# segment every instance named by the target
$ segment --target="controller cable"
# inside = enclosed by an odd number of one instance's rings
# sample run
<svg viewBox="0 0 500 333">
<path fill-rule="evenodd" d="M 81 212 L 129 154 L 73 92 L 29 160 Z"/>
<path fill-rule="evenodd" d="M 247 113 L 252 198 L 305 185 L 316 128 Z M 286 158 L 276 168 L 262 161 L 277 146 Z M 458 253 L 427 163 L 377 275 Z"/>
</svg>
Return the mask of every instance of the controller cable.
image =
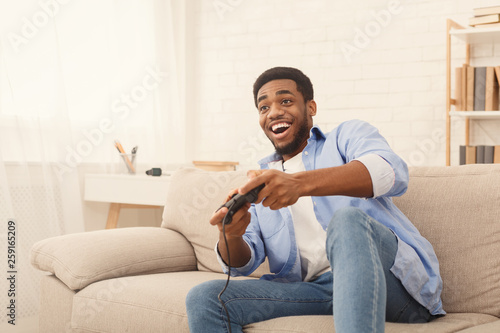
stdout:
<svg viewBox="0 0 500 333">
<path fill-rule="evenodd" d="M 221 298 L 222 294 L 224 293 L 228 286 L 230 280 L 231 270 L 231 263 L 230 258 L 229 247 L 227 242 L 225 230 L 225 226 L 231 222 L 232 216 L 229 216 L 229 211 L 231 211 L 234 205 L 234 203 L 228 208 L 228 212 L 223 219 L 222 224 L 222 231 L 225 244 L 226 248 L 227 256 L 228 264 L 227 262 L 228 268 L 228 274 L 225 286 L 224 287 L 221 291 L 218 296 L 218 299 L 222 306 L 226 314 L 228 323 L 228 327 L 229 333 L 232 333 L 231 328 L 231 323 L 229 313 L 224 303 Z"/>
</svg>

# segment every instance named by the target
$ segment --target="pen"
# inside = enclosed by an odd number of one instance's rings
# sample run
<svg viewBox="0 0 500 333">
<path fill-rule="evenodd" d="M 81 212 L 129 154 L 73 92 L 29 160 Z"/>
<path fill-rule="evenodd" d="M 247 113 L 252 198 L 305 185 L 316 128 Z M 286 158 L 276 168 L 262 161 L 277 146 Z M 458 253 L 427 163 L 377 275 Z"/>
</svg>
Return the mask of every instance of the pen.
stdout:
<svg viewBox="0 0 500 333">
<path fill-rule="evenodd" d="M 135 173 L 135 169 L 132 164 L 125 152 L 121 144 L 118 140 L 115 140 L 115 146 L 119 151 L 122 155 L 126 163 L 128 169 L 131 173 Z"/>
<path fill-rule="evenodd" d="M 131 159 L 132 165 L 133 165 L 135 158 L 138 148 L 138 146 L 137 146 L 133 147 L 133 148 L 131 152 L 132 156 Z"/>
</svg>

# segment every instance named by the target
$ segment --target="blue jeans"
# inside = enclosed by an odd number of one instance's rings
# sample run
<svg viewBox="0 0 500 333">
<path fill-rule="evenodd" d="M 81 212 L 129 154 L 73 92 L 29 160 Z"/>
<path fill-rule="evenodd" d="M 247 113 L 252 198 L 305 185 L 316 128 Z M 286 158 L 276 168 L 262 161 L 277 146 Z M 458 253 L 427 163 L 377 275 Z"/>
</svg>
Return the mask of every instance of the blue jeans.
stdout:
<svg viewBox="0 0 500 333">
<path fill-rule="evenodd" d="M 333 217 L 327 230 L 326 252 L 333 271 L 323 274 L 311 282 L 286 283 L 260 280 L 231 281 L 222 298 L 229 312 L 232 332 L 241 332 L 244 325 L 279 317 L 303 315 L 333 315 L 336 332 L 384 332 L 385 321 L 408 323 L 427 322 L 433 318 L 428 311 L 410 296 L 400 282 L 390 271 L 397 252 L 397 239 L 393 232 L 357 208 L 340 209 Z M 186 303 L 190 332 L 228 332 L 226 314 L 217 297 L 225 284 L 224 279 L 205 282 L 193 288 L 187 296 Z"/>
</svg>

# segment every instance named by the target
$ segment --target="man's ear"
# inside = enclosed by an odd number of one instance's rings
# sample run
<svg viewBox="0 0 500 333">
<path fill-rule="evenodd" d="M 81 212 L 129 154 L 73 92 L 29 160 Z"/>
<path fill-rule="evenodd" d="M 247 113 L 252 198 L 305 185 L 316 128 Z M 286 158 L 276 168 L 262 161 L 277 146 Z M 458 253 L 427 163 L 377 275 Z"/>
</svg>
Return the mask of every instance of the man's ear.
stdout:
<svg viewBox="0 0 500 333">
<path fill-rule="evenodd" d="M 311 100 L 307 102 L 306 107 L 309 115 L 311 116 L 315 116 L 316 114 L 317 109 L 317 105 L 315 101 L 313 100 Z"/>
</svg>

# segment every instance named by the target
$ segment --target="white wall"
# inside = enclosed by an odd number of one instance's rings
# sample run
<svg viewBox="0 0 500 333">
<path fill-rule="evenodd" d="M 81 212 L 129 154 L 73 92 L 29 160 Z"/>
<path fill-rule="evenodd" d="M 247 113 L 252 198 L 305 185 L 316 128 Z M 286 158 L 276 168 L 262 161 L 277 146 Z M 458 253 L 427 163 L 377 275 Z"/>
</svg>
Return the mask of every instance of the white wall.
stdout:
<svg viewBox="0 0 500 333">
<path fill-rule="evenodd" d="M 256 160 L 272 152 L 272 146 L 259 127 L 256 109 L 253 104 L 252 87 L 254 80 L 265 70 L 274 66 L 292 66 L 302 69 L 313 81 L 318 110 L 315 122 L 327 130 L 348 119 L 357 118 L 368 121 L 379 128 L 394 150 L 411 165 L 445 165 L 445 123 L 446 19 L 450 18 L 465 26 L 473 8 L 498 4 L 498 1 L 448 0 L 359 0 L 343 1 L 321 0 L 191 0 L 188 13 L 188 79 L 192 84 L 187 90 L 189 147 L 188 155 L 194 160 L 224 160 L 239 161 L 242 168 L 257 168 Z M 161 222 L 161 211 L 126 209 L 120 217 L 119 227 L 136 226 L 158 226 Z M 500 144 L 500 121 L 473 123 L 471 129 L 472 144 Z M 86 230 L 103 229 L 106 221 L 109 204 L 84 202 Z M 500 44 L 480 46 L 472 50 L 473 64 L 500 64 Z M 458 164 L 458 147 L 464 140 L 464 123 L 456 120 L 453 124 L 452 151 L 452 164 Z M 464 60 L 464 44 L 456 42 L 453 46 L 454 57 L 453 66 L 461 66 Z M 349 45 L 355 47 L 363 42 L 367 44 L 357 48 L 359 52 L 350 55 L 341 50 Z M 373 30 L 367 42 L 362 40 L 359 31 Z M 87 172 L 98 172 L 89 168 Z"/>
<path fill-rule="evenodd" d="M 272 66 L 292 66 L 302 69 L 314 83 L 318 112 L 315 122 L 328 130 L 345 120 L 356 118 L 368 121 L 377 126 L 393 148 L 411 165 L 445 165 L 445 125 L 446 19 L 451 18 L 465 26 L 475 7 L 498 5 L 498 1 L 446 0 L 360 0 L 342 1 L 318 0 L 198 0 L 195 9 L 195 69 L 196 85 L 191 93 L 196 100 L 194 120 L 191 128 L 195 159 L 239 161 L 245 167 L 255 167 L 256 160 L 272 151 L 272 146 L 262 134 L 257 122 L 257 113 L 253 104 L 252 85 L 258 75 Z M 472 126 L 471 134 L 474 142 L 485 144 L 500 143 L 499 121 Z M 458 145 L 463 144 L 463 122 L 453 124 L 452 164 L 458 164 Z M 471 52 L 485 62 L 500 56 L 500 45 L 486 45 Z M 461 55 L 453 61 L 453 66 L 461 66 L 464 60 L 463 44 L 458 44 L 452 49 Z M 368 38 L 362 39 L 360 31 L 368 32 Z M 343 51 L 350 46 L 353 53 Z"/>
</svg>

